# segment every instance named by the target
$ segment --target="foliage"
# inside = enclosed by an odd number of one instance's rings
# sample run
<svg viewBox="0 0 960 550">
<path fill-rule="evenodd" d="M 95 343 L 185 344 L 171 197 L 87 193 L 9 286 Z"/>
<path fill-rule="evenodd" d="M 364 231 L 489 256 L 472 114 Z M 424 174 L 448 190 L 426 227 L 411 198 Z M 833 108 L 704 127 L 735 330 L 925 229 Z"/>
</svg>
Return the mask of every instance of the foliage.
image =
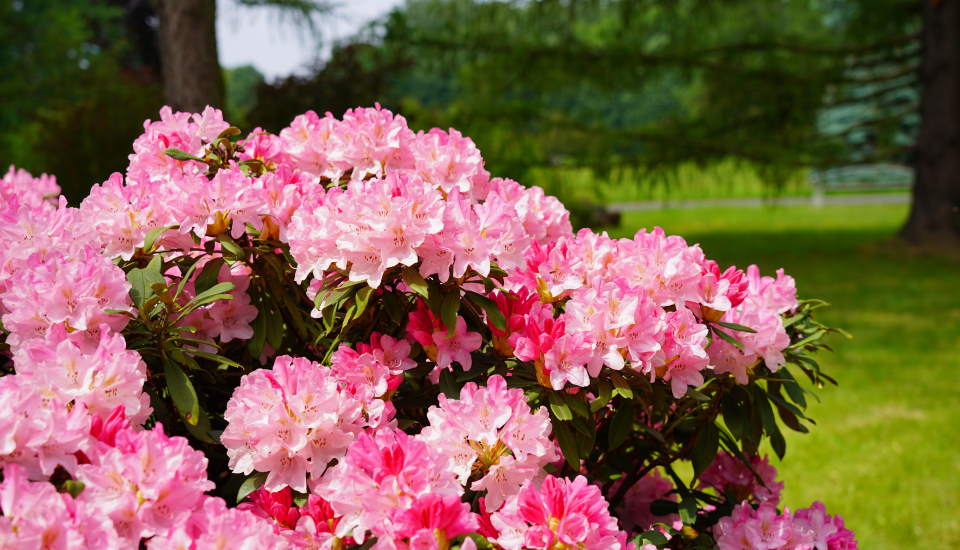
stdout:
<svg viewBox="0 0 960 550">
<path fill-rule="evenodd" d="M 161 99 L 157 78 L 150 68 L 132 61 L 125 30 L 121 24 L 123 11 L 110 3 L 79 0 L 56 0 L 48 2 L 7 2 L 1 7 L 0 70 L 13 77 L 2 79 L 0 94 L 5 98 L 0 117 L 0 155 L 4 162 L 16 164 L 34 171 L 60 173 L 65 195 L 80 199 L 93 182 L 102 180 L 116 166 L 125 162 L 130 142 L 141 129 L 141 121 L 154 112 Z"/>
</svg>

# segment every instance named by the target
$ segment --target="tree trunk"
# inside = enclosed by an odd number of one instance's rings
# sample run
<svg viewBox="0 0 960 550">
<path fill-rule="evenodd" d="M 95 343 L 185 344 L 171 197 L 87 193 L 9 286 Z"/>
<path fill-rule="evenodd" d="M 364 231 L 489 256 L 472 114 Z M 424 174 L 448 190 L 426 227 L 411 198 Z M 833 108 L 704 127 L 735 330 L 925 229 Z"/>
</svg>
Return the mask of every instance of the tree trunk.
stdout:
<svg viewBox="0 0 960 550">
<path fill-rule="evenodd" d="M 208 105 L 218 107 L 222 106 L 224 94 L 224 83 L 218 57 L 216 38 L 216 0 L 158 0 L 157 4 L 159 19 L 159 37 L 165 101 L 176 110 L 198 112 Z"/>
<path fill-rule="evenodd" d="M 920 105 L 921 122 L 916 147 L 915 181 L 909 218 L 901 231 L 903 238 L 916 243 L 943 243 L 960 244 L 960 0 L 924 0 L 922 40 L 922 61 L 920 71 L 921 96 Z"/>
</svg>

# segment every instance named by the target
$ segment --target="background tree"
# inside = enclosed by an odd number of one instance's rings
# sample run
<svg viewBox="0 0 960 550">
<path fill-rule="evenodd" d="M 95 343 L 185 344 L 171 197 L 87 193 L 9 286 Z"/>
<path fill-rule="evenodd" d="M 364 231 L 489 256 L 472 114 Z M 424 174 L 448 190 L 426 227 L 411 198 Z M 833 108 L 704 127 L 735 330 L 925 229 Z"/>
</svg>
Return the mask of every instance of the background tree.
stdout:
<svg viewBox="0 0 960 550">
<path fill-rule="evenodd" d="M 923 7 L 923 61 L 920 73 L 922 86 L 920 131 L 917 142 L 915 163 L 916 179 L 910 216 L 901 233 L 908 239 L 917 242 L 942 242 L 960 243 L 960 3 L 956 0 L 928 0 Z"/>
<path fill-rule="evenodd" d="M 561 181 L 565 170 L 589 167 L 599 180 L 669 180 L 679 167 L 691 163 L 708 165 L 733 159 L 775 187 L 812 169 L 882 162 L 907 163 L 945 156 L 928 154 L 936 138 L 914 142 L 920 122 L 920 93 L 932 76 L 919 70 L 928 48 L 921 48 L 922 7 L 946 29 L 952 0 L 783 1 L 735 0 L 720 3 L 701 0 L 517 0 L 501 2 L 466 0 L 408 0 L 406 4 L 358 34 L 352 43 L 380 49 L 378 71 L 388 71 L 379 78 L 381 102 L 404 113 L 416 127 L 455 126 L 476 138 L 495 170 L 537 184 Z M 272 120 L 284 120 L 311 104 L 321 111 L 349 104 L 321 84 L 322 67 L 314 79 L 299 80 L 297 108 L 276 105 Z M 925 204 L 939 204 L 941 215 L 956 221 L 956 212 L 944 195 L 930 196 L 930 169 L 917 169 L 915 219 L 931 219 Z M 926 99 L 925 114 L 951 112 L 941 100 Z M 565 192 L 577 204 L 597 191 L 593 188 Z M 270 96 L 279 89 L 264 85 L 259 106 L 271 105 Z M 904 230 L 904 234 L 922 241 L 922 232 Z"/>
</svg>

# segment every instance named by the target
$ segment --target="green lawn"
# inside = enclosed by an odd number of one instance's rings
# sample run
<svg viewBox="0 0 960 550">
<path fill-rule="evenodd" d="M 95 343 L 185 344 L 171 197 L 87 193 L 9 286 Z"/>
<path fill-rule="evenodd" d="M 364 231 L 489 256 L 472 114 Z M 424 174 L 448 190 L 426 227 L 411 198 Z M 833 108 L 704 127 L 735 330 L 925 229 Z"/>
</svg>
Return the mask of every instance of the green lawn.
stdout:
<svg viewBox="0 0 960 550">
<path fill-rule="evenodd" d="M 820 318 L 853 334 L 850 340 L 834 337 L 831 343 L 837 352 L 823 357 L 822 364 L 841 384 L 817 390 L 823 402 L 812 404 L 808 412 L 819 424 L 808 434 L 791 434 L 780 474 L 786 484 L 784 504 L 795 509 L 819 498 L 832 512 L 842 514 L 865 550 L 913 548 L 960 549 L 960 255 L 935 255 L 913 252 L 891 238 L 906 215 L 906 206 L 867 206 L 855 207 L 677 210 L 626 214 L 621 228 L 610 233 L 627 237 L 640 227 L 662 226 L 667 231 L 701 244 L 708 255 L 724 265 L 757 263 L 766 274 L 781 266 L 797 279 L 801 297 L 820 297 L 833 304 Z"/>
</svg>

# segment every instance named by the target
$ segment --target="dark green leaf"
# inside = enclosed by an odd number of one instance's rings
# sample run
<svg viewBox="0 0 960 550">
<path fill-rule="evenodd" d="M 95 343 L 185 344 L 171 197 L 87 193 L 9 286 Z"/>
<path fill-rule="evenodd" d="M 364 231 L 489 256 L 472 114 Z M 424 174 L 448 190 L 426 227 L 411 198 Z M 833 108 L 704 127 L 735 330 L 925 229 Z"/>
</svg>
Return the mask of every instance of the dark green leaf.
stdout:
<svg viewBox="0 0 960 550">
<path fill-rule="evenodd" d="M 203 293 L 215 285 L 218 281 L 219 274 L 221 267 L 225 264 L 225 260 L 221 256 L 207 262 L 202 269 L 195 282 L 195 293 L 199 294 Z"/>
<path fill-rule="evenodd" d="M 276 309 L 269 304 L 264 311 L 267 313 L 266 320 L 266 329 L 267 341 L 274 350 L 278 350 L 282 347 L 284 333 L 283 328 L 283 321 L 282 317 Z"/>
<path fill-rule="evenodd" d="M 266 317 L 262 309 L 251 325 L 254 332 L 252 337 L 247 343 L 247 349 L 252 357 L 257 358 L 262 354 L 266 342 L 267 324 Z"/>
<path fill-rule="evenodd" d="M 743 344 L 738 340 L 725 332 L 714 327 L 711 327 L 712 332 L 724 340 L 738 348 L 743 348 Z"/>
<path fill-rule="evenodd" d="M 583 418 L 590 418 L 591 415 L 589 406 L 580 398 L 581 394 L 573 395 L 567 394 L 563 394 L 562 397 L 571 410 L 577 415 Z"/>
<path fill-rule="evenodd" d="M 213 444 L 219 442 L 213 437 L 210 421 L 208 415 L 204 409 L 200 408 L 197 416 L 198 420 L 196 424 L 185 423 L 187 429 L 193 437 L 200 441 Z"/>
<path fill-rule="evenodd" d="M 226 357 L 217 354 L 192 349 L 188 352 L 195 356 L 210 360 L 221 364 L 243 369 L 243 365 Z"/>
<path fill-rule="evenodd" d="M 608 434 L 608 444 L 610 450 L 616 449 L 624 442 L 633 429 L 634 413 L 634 406 L 632 401 L 623 401 L 615 408 L 616 412 L 610 422 Z"/>
<path fill-rule="evenodd" d="M 597 382 L 598 388 L 598 395 L 590 404 L 590 411 L 595 413 L 606 406 L 612 397 L 612 393 L 613 389 L 611 384 L 605 380 L 601 380 Z"/>
<path fill-rule="evenodd" d="M 678 513 L 679 508 L 679 504 L 673 501 L 662 499 L 653 500 L 650 506 L 651 512 L 653 515 L 660 516 L 666 516 Z"/>
<path fill-rule="evenodd" d="M 467 295 L 468 300 L 480 307 L 486 312 L 488 319 L 495 328 L 502 331 L 506 330 L 506 320 L 503 314 L 498 308 L 496 302 L 486 297 L 474 292 L 468 292 Z"/>
<path fill-rule="evenodd" d="M 696 500 L 693 495 L 687 494 L 682 497 L 679 507 L 679 514 L 681 519 L 685 525 L 692 525 L 696 522 L 697 514 L 697 505 Z"/>
<path fill-rule="evenodd" d="M 175 406 L 184 418 L 187 424 L 197 425 L 199 419 L 199 404 L 196 392 L 190 379 L 179 366 L 171 360 L 164 361 L 164 370 L 168 389 Z"/>
<path fill-rule="evenodd" d="M 455 290 L 444 295 L 441 304 L 440 314 L 441 320 L 447 329 L 447 336 L 449 337 L 453 335 L 456 329 L 456 325 L 460 303 L 460 298 L 459 291 Z"/>
<path fill-rule="evenodd" d="M 714 423 L 711 422 L 703 427 L 693 447 L 691 457 L 694 469 L 694 474 L 696 478 L 712 463 L 717 454 L 719 443 L 719 431 Z"/>
<path fill-rule="evenodd" d="M 440 374 L 439 383 L 439 389 L 448 399 L 458 399 L 460 392 L 456 382 L 456 379 L 452 371 L 448 369 L 443 369 Z"/>
<path fill-rule="evenodd" d="M 566 423 L 558 420 L 553 420 L 553 427 L 555 436 L 567 463 L 573 471 L 579 472 L 580 468 L 580 459 L 579 450 L 575 436 Z"/>
<path fill-rule="evenodd" d="M 757 331 L 751 328 L 744 325 L 733 323 L 718 321 L 716 321 L 715 324 L 733 330 L 743 332 L 752 333 L 756 333 Z"/>
</svg>

